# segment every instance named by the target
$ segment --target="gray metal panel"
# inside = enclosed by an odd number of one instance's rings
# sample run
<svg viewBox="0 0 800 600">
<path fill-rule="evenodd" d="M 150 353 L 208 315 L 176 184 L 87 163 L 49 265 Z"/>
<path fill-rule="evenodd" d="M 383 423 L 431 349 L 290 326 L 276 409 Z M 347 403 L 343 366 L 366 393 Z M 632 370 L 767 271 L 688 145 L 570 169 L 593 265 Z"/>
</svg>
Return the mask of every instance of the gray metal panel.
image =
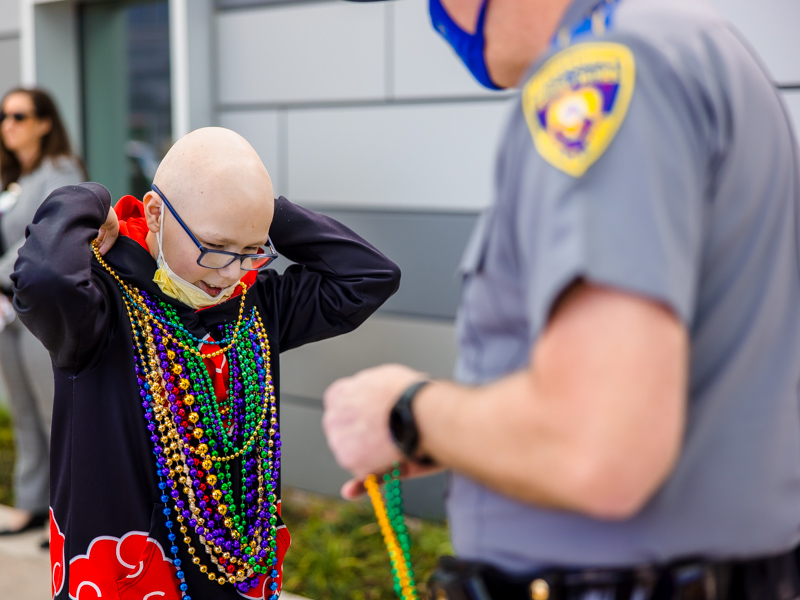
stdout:
<svg viewBox="0 0 800 600">
<path fill-rule="evenodd" d="M 275 196 L 286 194 L 283 174 L 285 170 L 282 166 L 285 160 L 285 153 L 280 151 L 280 111 L 247 111 L 223 112 L 219 114 L 219 125 L 235 131 L 247 139 L 257 152 L 272 178 Z"/>
<path fill-rule="evenodd" d="M 12 38 L 0 40 L 0 55 L 4 59 L 0 63 L 0 96 L 10 89 L 20 84 L 20 44 L 19 39 Z"/>
<path fill-rule="evenodd" d="M 242 8 L 271 5 L 284 4 L 290 4 L 304 2 L 319 1 L 321 0 L 217 0 L 216 5 L 219 10 L 238 8 Z"/>
<path fill-rule="evenodd" d="M 440 96 L 445 97 L 487 95 L 498 94 L 481 86 L 471 75 L 449 45 L 432 29 L 427 0 L 405 0 L 401 2 L 391 3 L 393 8 L 394 41 L 394 89 L 395 97 L 421 97 Z"/>
<path fill-rule="evenodd" d="M 214 109 L 215 105 L 214 86 L 216 67 L 215 60 L 217 51 L 214 34 L 215 24 L 213 6 L 213 0 L 191 0 L 187 5 L 187 22 L 189 65 L 189 94 L 191 99 L 189 103 L 189 129 L 192 130 L 214 124 Z"/>
<path fill-rule="evenodd" d="M 82 154 L 83 135 L 83 118 L 81 102 L 79 46 L 77 12 L 72 4 L 64 2 L 63 3 L 38 4 L 35 8 L 35 48 L 37 85 L 47 89 L 55 99 L 69 135 L 73 148 Z"/>
<path fill-rule="evenodd" d="M 20 26 L 20 10 L 21 0 L 0 0 L 0 34 L 4 37 L 9 34 L 17 34 Z M 0 54 L 2 56 L 5 58 L 5 54 Z"/>
<path fill-rule="evenodd" d="M 216 32 L 219 50 L 217 80 L 217 96 L 220 103 L 229 104 L 331 100 L 383 99 L 385 90 L 385 8 L 379 2 L 357 7 L 347 2 L 328 2 L 317 4 L 292 4 L 217 13 Z"/>
<path fill-rule="evenodd" d="M 321 426 L 322 412 L 321 408 L 306 405 L 303 400 L 283 394 L 281 407 L 282 457 L 282 477 L 284 485 L 338 497 L 342 484 L 349 479 L 348 474 L 337 465 L 326 443 Z M 445 475 L 439 475 L 404 482 L 404 506 L 406 514 L 433 519 L 444 519 L 444 503 Z"/>
<path fill-rule="evenodd" d="M 796 0 L 764 0 L 757 2 L 750 0 L 711 0 L 723 12 L 746 37 L 766 63 L 777 83 L 800 83 L 800 63 L 797 59 L 800 54 L 800 36 L 798 36 L 798 24 L 800 24 L 800 3 Z"/>
<path fill-rule="evenodd" d="M 456 354 L 454 327 L 453 323 L 379 315 L 375 315 L 352 333 L 304 346 L 281 355 L 281 392 L 306 399 L 311 403 L 320 406 L 324 390 L 336 379 L 351 375 L 359 370 L 391 362 L 402 363 L 438 378 L 448 378 L 452 375 Z"/>
<path fill-rule="evenodd" d="M 318 205 L 389 209 L 405 211 L 451 211 L 480 210 L 490 204 L 493 190 L 493 166 L 499 134 L 511 111 L 508 98 L 500 97 L 492 101 L 340 107 L 335 108 L 293 109 L 288 110 L 288 190 L 294 200 Z"/>
<path fill-rule="evenodd" d="M 449 377 L 456 356 L 452 323 L 379 316 L 374 316 L 352 333 L 299 348 L 281 355 L 281 427 L 284 453 L 282 458 L 283 480 L 288 485 L 328 495 L 338 495 L 341 486 L 349 477 L 336 463 L 327 446 L 321 427 L 322 411 L 321 398 L 326 387 L 337 378 L 350 375 L 361 369 L 388 362 L 400 362 L 429 373 L 435 377 Z M 445 480 L 443 475 L 406 482 L 405 487 L 405 508 L 410 515 L 438 519 L 445 517 L 443 503 Z"/>
<path fill-rule="evenodd" d="M 355 210 L 341 210 L 309 206 L 338 220 L 372 243 L 400 266 L 402 273 L 401 286 L 397 293 L 382 307 L 381 311 L 441 319 L 452 319 L 455 315 L 460 293 L 460 281 L 456 275 L 456 268 L 476 218 L 476 213 L 464 213 L 460 214 Z"/>
<path fill-rule="evenodd" d="M 287 394 L 282 394 L 281 403 L 281 421 L 280 425 L 282 444 L 282 477 L 284 484 L 329 495 L 338 495 L 341 486 L 348 478 L 347 473 L 337 465 L 327 445 L 321 427 L 322 411 L 321 407 L 309 406 L 300 399 L 295 399 Z"/>
<path fill-rule="evenodd" d="M 793 124 L 796 138 L 800 141 L 800 89 L 784 91 L 783 96 L 788 108 Z"/>
</svg>

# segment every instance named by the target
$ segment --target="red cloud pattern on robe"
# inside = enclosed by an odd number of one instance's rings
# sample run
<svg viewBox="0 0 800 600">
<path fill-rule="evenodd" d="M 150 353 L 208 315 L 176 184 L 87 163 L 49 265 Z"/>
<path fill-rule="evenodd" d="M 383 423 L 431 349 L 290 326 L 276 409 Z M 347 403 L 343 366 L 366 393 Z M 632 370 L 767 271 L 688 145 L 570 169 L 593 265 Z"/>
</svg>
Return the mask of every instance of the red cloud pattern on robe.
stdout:
<svg viewBox="0 0 800 600">
<path fill-rule="evenodd" d="M 92 541 L 86 554 L 77 556 L 70 561 L 70 573 L 69 594 L 73 600 L 95 600 L 99 598 L 117 597 L 121 600 L 180 600 L 181 594 L 172 561 L 166 557 L 160 544 L 143 532 L 128 532 L 121 538 L 101 536 Z M 291 535 L 283 525 L 277 532 L 277 563 L 278 577 L 273 580 L 265 576 L 260 577 L 258 585 L 242 596 L 251 600 L 268 600 L 273 593 L 280 593 L 282 585 L 283 563 L 286 552 L 291 544 Z M 64 581 L 64 551 L 65 537 L 58 525 L 51 508 L 50 519 L 51 592 L 54 596 L 62 591 Z M 278 584 L 275 592 L 270 588 L 273 581 Z M 277 508 L 280 515 L 280 500 Z"/>
<path fill-rule="evenodd" d="M 165 555 L 160 545 L 142 532 L 130 532 L 121 538 L 101 536 L 92 541 L 86 554 L 75 557 L 70 562 L 69 595 L 75 600 L 95 600 L 99 598 L 117 597 L 121 600 L 179 600 L 181 596 L 173 564 Z M 242 596 L 251 600 L 268 600 L 271 594 L 280 592 L 282 584 L 283 561 L 291 540 L 288 530 L 284 527 L 278 530 L 277 540 L 278 576 L 275 580 L 278 588 L 273 592 L 270 587 L 273 580 L 265 576 L 260 577 L 258 585 Z M 64 581 L 63 558 L 64 537 L 51 514 L 51 564 L 53 568 L 53 595 L 60 592 Z"/>
<path fill-rule="evenodd" d="M 65 562 L 64 550 L 65 540 L 65 536 L 61 532 L 51 507 L 50 512 L 50 553 L 51 575 L 51 595 L 52 597 L 61 592 L 64 582 L 65 570 L 64 572 Z"/>
<path fill-rule="evenodd" d="M 70 561 L 69 596 L 76 600 L 94 600 L 100 598 L 118 598 L 122 600 L 179 600 L 181 596 L 175 568 L 170 560 L 165 557 L 162 547 L 145 533 L 133 531 L 120 538 L 101 536 L 92 541 L 86 555 L 77 556 Z"/>
</svg>

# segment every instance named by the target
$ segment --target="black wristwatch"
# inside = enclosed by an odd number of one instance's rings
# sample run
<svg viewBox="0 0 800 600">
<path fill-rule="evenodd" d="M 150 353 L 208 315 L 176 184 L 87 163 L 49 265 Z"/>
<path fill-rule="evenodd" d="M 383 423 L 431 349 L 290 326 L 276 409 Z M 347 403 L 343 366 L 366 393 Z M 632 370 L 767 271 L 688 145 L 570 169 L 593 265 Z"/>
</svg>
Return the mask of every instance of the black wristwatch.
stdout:
<svg viewBox="0 0 800 600">
<path fill-rule="evenodd" d="M 421 464 L 432 464 L 432 460 L 428 457 L 420 457 L 416 455 L 419 442 L 419 433 L 412 409 L 412 403 L 417 393 L 425 386 L 431 382 L 427 379 L 413 384 L 406 389 L 394 405 L 390 413 L 389 422 L 389 429 L 394 442 L 406 458 Z"/>
</svg>

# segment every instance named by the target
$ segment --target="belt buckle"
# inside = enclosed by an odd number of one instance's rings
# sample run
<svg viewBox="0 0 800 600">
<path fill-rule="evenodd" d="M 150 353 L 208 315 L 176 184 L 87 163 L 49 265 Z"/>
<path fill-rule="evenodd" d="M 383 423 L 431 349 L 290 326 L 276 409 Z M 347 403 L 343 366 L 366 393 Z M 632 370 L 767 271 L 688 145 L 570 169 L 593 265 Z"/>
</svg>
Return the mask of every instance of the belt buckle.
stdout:
<svg viewBox="0 0 800 600">
<path fill-rule="evenodd" d="M 710 568 L 709 564 L 704 562 L 691 562 L 676 566 L 671 569 L 671 579 L 681 599 L 690 600 L 699 600 L 714 599 L 718 597 L 717 578 L 714 569 Z"/>
<path fill-rule="evenodd" d="M 530 595 L 530 600 L 550 600 L 550 585 L 544 578 L 536 578 L 531 583 L 529 587 Z"/>
</svg>

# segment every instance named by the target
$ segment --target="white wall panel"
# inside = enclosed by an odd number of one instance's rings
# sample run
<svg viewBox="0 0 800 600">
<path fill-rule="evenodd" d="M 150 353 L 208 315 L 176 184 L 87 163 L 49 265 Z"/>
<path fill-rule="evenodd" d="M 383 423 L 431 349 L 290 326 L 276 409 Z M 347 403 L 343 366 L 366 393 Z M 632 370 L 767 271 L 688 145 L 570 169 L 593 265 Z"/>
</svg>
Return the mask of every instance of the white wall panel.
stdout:
<svg viewBox="0 0 800 600">
<path fill-rule="evenodd" d="M 780 83 L 800 83 L 800 8 L 800 0 L 713 0 L 714 4 L 729 18 L 751 43 L 764 60 L 776 81 Z"/>
<path fill-rule="evenodd" d="M 8 90 L 13 87 L 20 85 L 20 43 L 18 39 L 6 39 L 0 41 L 0 57 L 3 57 L 0 61 L 0 98 Z"/>
<path fill-rule="evenodd" d="M 385 6 L 381 3 L 358 5 L 345 2 L 326 4 L 315 3 L 226 12 L 217 16 L 217 41 L 219 48 L 218 79 L 218 98 L 221 104 L 366 99 L 384 98 L 385 90 Z"/>
<path fill-rule="evenodd" d="M 371 318 L 355 331 L 339 337 L 308 345 L 281 355 L 281 393 L 311 399 L 321 399 L 324 391 L 335 379 L 350 375 L 362 369 L 390 362 L 398 362 L 426 372 L 434 377 L 447 378 L 452 376 L 456 353 L 454 327 L 453 323 L 376 315 Z"/>
<path fill-rule="evenodd" d="M 506 102 L 474 102 L 447 104 L 341 108 L 290 111 L 288 123 L 289 190 L 293 199 L 324 205 L 434 210 L 469 210 L 482 208 L 491 202 L 495 147 L 510 106 Z"/>
<path fill-rule="evenodd" d="M 78 150 L 82 152 L 83 109 L 81 102 L 81 72 L 78 31 L 78 13 L 74 6 L 67 2 L 52 2 L 35 5 L 35 36 L 36 84 L 48 90 L 54 97 L 72 142 Z"/>
<path fill-rule="evenodd" d="M 405 0 L 392 3 L 394 34 L 394 96 L 399 97 L 478 95 L 498 93 L 486 89 L 476 82 L 459 58 L 444 39 L 433 30 L 428 10 L 428 0 Z"/>
<path fill-rule="evenodd" d="M 786 103 L 789 110 L 790 116 L 793 122 L 796 139 L 800 140 L 800 90 L 795 91 L 788 91 L 783 94 Z"/>
<path fill-rule="evenodd" d="M 20 27 L 20 8 L 21 0 L 0 0 L 0 35 L 12 33 L 17 33 Z"/>
<path fill-rule="evenodd" d="M 220 114 L 219 121 L 220 126 L 228 128 L 244 136 L 257 152 L 271 176 L 276 196 L 286 194 L 283 178 L 283 163 L 285 159 L 279 151 L 280 139 L 279 121 L 280 117 L 278 111 L 272 110 L 264 111 L 248 111 L 224 112 Z"/>
</svg>

